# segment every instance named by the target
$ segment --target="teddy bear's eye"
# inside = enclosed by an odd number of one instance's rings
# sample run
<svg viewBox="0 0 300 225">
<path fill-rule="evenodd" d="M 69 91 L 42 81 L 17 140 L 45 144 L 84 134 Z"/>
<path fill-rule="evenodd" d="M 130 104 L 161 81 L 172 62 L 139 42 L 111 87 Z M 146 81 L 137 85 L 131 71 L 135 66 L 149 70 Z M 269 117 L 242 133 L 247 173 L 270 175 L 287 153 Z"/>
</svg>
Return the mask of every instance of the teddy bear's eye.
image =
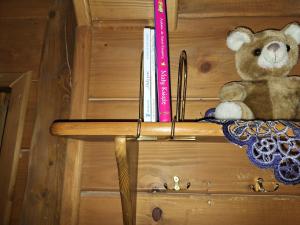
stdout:
<svg viewBox="0 0 300 225">
<path fill-rule="evenodd" d="M 258 48 L 254 50 L 253 53 L 254 56 L 260 56 L 261 54 L 261 50 L 262 49 Z"/>
<path fill-rule="evenodd" d="M 288 45 L 286 45 L 287 51 L 288 53 L 290 50 L 290 46 Z"/>
</svg>

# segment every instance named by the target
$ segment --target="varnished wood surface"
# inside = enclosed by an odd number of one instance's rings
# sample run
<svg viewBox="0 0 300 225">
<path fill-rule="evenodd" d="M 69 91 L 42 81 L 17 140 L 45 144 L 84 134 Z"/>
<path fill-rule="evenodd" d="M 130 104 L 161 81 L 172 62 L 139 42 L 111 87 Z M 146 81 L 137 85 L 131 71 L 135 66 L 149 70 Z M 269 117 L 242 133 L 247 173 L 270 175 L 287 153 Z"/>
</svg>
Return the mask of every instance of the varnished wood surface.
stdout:
<svg viewBox="0 0 300 225">
<path fill-rule="evenodd" d="M 9 101 L 10 95 L 10 91 L 9 89 L 7 90 L 0 90 L 0 153 L 1 151 L 2 141 L 5 125 L 6 118 L 8 110 Z"/>
<path fill-rule="evenodd" d="M 12 200 L 15 182 L 16 182 L 17 171 L 19 159 L 19 155 L 21 148 L 23 131 L 24 127 L 25 115 L 28 103 L 29 93 L 32 76 L 31 72 L 21 75 L 18 79 L 11 84 L 10 87 L 12 89 L 9 106 L 7 114 L 6 122 L 2 144 L 1 148 L 0 161 L 0 181 L 1 179 L 0 191 L 1 195 L 0 196 L 0 224 L 6 225 L 10 223 L 9 222 L 12 204 Z"/>
<path fill-rule="evenodd" d="M 66 136 L 75 138 L 81 137 L 79 138 L 85 139 L 85 135 L 88 139 L 88 137 L 123 136 L 127 136 L 131 137 L 137 135 L 138 122 L 96 122 L 92 121 L 86 122 L 74 121 L 76 122 L 55 122 L 51 127 L 51 134 L 58 136 Z M 196 136 L 198 137 L 203 136 L 222 137 L 223 133 L 220 125 L 212 123 L 204 122 L 177 122 L 175 126 L 175 136 Z M 152 123 L 143 122 L 141 125 L 141 136 L 149 136 L 168 137 L 171 135 L 171 131 L 172 123 Z"/>
<path fill-rule="evenodd" d="M 69 55 L 69 51 L 72 52 L 72 42 L 67 42 L 73 38 L 69 38 L 73 36 L 72 23 L 72 11 L 68 11 L 71 5 L 69 1 L 64 1 L 54 0 L 51 9 L 52 12 L 49 17 L 42 53 L 40 69 L 40 78 L 38 84 L 37 115 L 33 135 L 29 163 L 29 171 L 23 206 L 22 221 L 22 225 L 53 224 L 59 224 L 62 189 L 65 149 L 66 144 L 65 140 L 55 138 L 50 134 L 48 129 L 52 121 L 58 118 L 65 118 L 69 117 L 70 83 L 71 72 L 68 66 L 72 61 L 68 63 L 68 59 L 73 59 Z"/>
<path fill-rule="evenodd" d="M 249 18 L 245 17 L 233 18 L 226 18 L 190 19 L 179 19 L 176 32 L 170 32 L 170 54 L 172 95 L 176 97 L 177 76 L 179 55 L 182 50 L 186 50 L 188 58 L 188 72 L 189 70 L 187 98 L 217 98 L 220 88 L 224 83 L 240 79 L 236 71 L 234 60 L 234 53 L 226 47 L 226 37 L 228 32 L 238 26 L 248 26 L 257 31 L 268 28 L 274 28 L 281 29 L 289 22 L 297 20 L 297 17 L 265 17 Z M 139 65 L 142 48 L 142 26 L 136 27 L 132 26 L 122 27 L 112 27 L 102 28 L 94 27 L 93 32 L 91 75 L 89 93 L 89 98 L 138 98 L 139 92 Z M 300 74 L 300 64 L 298 64 L 290 74 Z"/>
<path fill-rule="evenodd" d="M 223 0 L 206 0 L 202 1 L 194 0 L 179 0 L 178 3 L 179 9 L 178 13 L 180 17 L 199 18 L 241 16 L 252 16 L 256 17 L 261 16 L 295 16 L 299 15 L 300 5 L 297 0 L 287 0 L 289 1 L 279 0 L 275 2 L 270 0 L 233 0 L 229 1 Z M 153 1 L 149 0 L 125 0 L 115 0 L 111 1 L 99 0 L 90 0 L 86 2 L 89 6 L 91 15 L 93 21 L 110 20 L 124 20 L 129 19 L 140 20 L 153 19 Z M 170 12 L 174 1 L 168 1 L 168 5 L 170 6 Z"/>
<path fill-rule="evenodd" d="M 195 17 L 199 18 L 212 17 L 218 17 L 241 16 L 300 16 L 300 5 L 299 1 L 295 0 L 279 0 L 275 1 L 269 0 L 212 0 L 181 0 L 179 6 L 179 12 L 181 17 Z"/>
<path fill-rule="evenodd" d="M 88 102 L 88 107 L 87 118 L 90 119 L 138 119 L 138 105 L 139 103 L 137 99 L 96 99 Z M 192 119 L 203 118 L 207 110 L 211 108 L 215 108 L 219 102 L 218 100 L 206 100 L 197 99 L 193 100 L 187 100 L 186 104 L 186 108 L 185 119 Z M 175 113 L 176 101 L 172 101 L 172 109 Z"/>
<path fill-rule="evenodd" d="M 33 71 L 33 79 L 36 79 L 38 76 L 38 72 L 41 56 L 41 51 L 43 43 L 45 33 L 46 21 L 45 19 L 2 19 L 0 18 L 1 33 L 0 38 L 0 44 L 1 48 L 0 55 L 0 72 L 15 72 L 17 73 L 22 72 Z"/>
<path fill-rule="evenodd" d="M 151 194 L 139 193 L 137 204 L 137 225 L 160 224 L 169 224 L 180 225 L 184 224 L 191 225 L 207 224 L 212 225 L 220 224 L 227 225 L 250 225 L 254 224 L 259 225 L 275 225 L 280 224 L 291 225 L 300 220 L 300 216 L 298 212 L 300 205 L 300 197 L 276 196 L 269 196 L 225 195 L 185 195 L 163 194 Z M 80 213 L 80 225 L 95 225 L 104 224 L 117 225 L 121 224 L 120 218 L 121 214 L 120 199 L 116 193 L 82 193 L 82 199 Z M 152 220 L 152 211 L 155 207 L 159 207 L 163 211 L 161 220 L 157 223 Z"/>
<path fill-rule="evenodd" d="M 23 137 L 22 144 L 22 148 L 25 149 L 30 149 L 31 145 L 31 141 L 33 133 L 34 125 L 36 117 L 37 103 L 38 81 L 34 80 L 31 82 L 31 86 L 29 96 L 29 100 L 26 114 L 25 121 Z"/>
<path fill-rule="evenodd" d="M 255 181 L 259 176 L 265 180 L 265 185 L 267 190 L 272 190 L 276 182 L 272 169 L 261 169 L 252 164 L 247 156 L 246 149 L 240 148 L 230 143 L 199 143 L 184 141 L 169 142 L 163 141 L 147 141 L 139 143 L 138 174 L 138 190 L 148 192 L 157 190 L 164 191 L 164 183 L 167 183 L 170 188 L 174 187 L 173 177 L 177 176 L 181 179 L 180 186 L 184 189 L 189 181 L 191 186 L 186 192 L 211 194 L 218 193 L 235 194 L 256 194 L 249 189 L 250 184 L 255 184 Z M 119 189 L 117 167 L 114 154 L 114 142 L 89 142 L 84 145 L 81 189 L 84 191 L 102 190 L 111 191 L 115 191 Z M 300 195 L 300 185 L 288 185 L 280 184 L 279 190 L 272 194 L 281 195 Z"/>
<path fill-rule="evenodd" d="M 14 187 L 12 201 L 12 207 L 9 224 L 12 225 L 17 225 L 21 224 L 21 219 L 20 215 L 22 214 L 23 200 L 27 181 L 28 169 L 29 153 L 29 149 L 22 149 L 20 154 L 19 156 L 19 160 L 17 172 L 16 181 Z"/>
<path fill-rule="evenodd" d="M 0 40 L 0 80 L 1 86 L 7 86 L 21 74 L 29 71 L 33 71 L 32 74 L 33 79 L 31 85 L 27 110 L 25 117 L 24 129 L 21 148 L 30 149 L 33 126 L 35 118 L 36 102 L 36 89 L 40 63 L 45 35 L 45 30 L 47 22 L 50 3 L 51 5 L 52 0 L 28 0 L 24 1 L 14 0 L 8 1 L 0 1 L 0 21 L 1 29 Z M 28 153 L 27 151 L 27 156 L 20 159 L 16 180 L 11 198 L 12 204 L 12 210 L 9 224 L 14 225 L 20 225 L 23 204 L 23 200 L 26 183 L 25 174 L 27 178 Z"/>
<path fill-rule="evenodd" d="M 168 29 L 169 31 L 173 31 L 176 30 L 178 21 L 178 8 L 179 0 L 166 0 L 167 8 L 167 13 Z M 153 11 L 154 13 L 154 10 Z"/>
<path fill-rule="evenodd" d="M 130 1 L 116 0 L 111 1 L 99 0 L 89 0 L 89 4 L 91 9 L 91 13 L 93 20 L 104 20 L 113 19 L 117 20 L 126 19 L 152 19 L 154 14 L 153 9 L 153 0 L 139 0 L 135 1 L 129 0 Z"/>
<path fill-rule="evenodd" d="M 92 24 L 91 14 L 90 9 L 89 0 L 73 0 L 73 4 L 76 16 L 77 26 L 91 26 Z"/>
<path fill-rule="evenodd" d="M 123 221 L 123 225 L 135 225 L 136 221 L 136 198 L 137 190 L 136 192 L 137 186 L 137 167 L 138 161 L 137 159 L 138 155 L 138 144 L 136 140 L 134 143 L 129 143 L 130 141 L 127 142 L 125 137 L 115 137 L 115 154 L 117 163 L 119 184 L 122 207 Z"/>
<path fill-rule="evenodd" d="M 88 99 L 89 71 L 91 46 L 91 28 L 86 26 L 77 27 L 76 34 L 76 40 L 74 60 L 74 64 L 72 84 L 71 107 L 70 118 L 78 118 L 82 119 L 86 118 Z M 60 222 L 61 225 L 78 225 L 78 216 L 80 201 L 81 168 L 82 164 L 82 157 L 84 142 L 77 140 L 73 140 L 69 139 L 67 143 L 64 174 L 61 215 Z"/>
<path fill-rule="evenodd" d="M 52 0 L 28 0 L 24 1 L 16 0 L 10 0 L 8 1 L 1 1 L 0 4 L 0 19 L 3 18 L 19 18 L 17 19 L 40 18 L 47 19 Z"/>
</svg>

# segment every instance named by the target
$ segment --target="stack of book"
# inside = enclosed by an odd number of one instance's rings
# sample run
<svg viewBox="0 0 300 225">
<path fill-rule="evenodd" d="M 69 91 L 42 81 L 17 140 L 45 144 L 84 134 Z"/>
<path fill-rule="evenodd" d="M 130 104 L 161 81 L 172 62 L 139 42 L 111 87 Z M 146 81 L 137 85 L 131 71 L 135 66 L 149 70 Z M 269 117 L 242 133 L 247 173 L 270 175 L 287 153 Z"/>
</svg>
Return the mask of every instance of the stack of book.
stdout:
<svg viewBox="0 0 300 225">
<path fill-rule="evenodd" d="M 170 75 L 169 56 L 168 41 L 167 18 L 167 9 L 165 0 L 154 0 L 155 29 L 149 28 L 144 28 L 144 54 L 143 58 L 144 76 L 144 122 L 171 122 L 172 113 L 171 112 Z"/>
</svg>

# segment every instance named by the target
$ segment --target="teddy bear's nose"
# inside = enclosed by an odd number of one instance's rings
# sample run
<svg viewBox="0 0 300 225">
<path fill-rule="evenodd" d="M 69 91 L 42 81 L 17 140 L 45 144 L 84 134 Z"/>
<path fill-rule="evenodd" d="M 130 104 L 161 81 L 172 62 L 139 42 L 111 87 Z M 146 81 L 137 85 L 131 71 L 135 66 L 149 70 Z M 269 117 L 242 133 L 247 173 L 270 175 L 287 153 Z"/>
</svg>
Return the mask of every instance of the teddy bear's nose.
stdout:
<svg viewBox="0 0 300 225">
<path fill-rule="evenodd" d="M 275 52 L 280 48 L 280 45 L 277 43 L 273 43 L 271 44 L 266 48 L 269 50 Z"/>
</svg>

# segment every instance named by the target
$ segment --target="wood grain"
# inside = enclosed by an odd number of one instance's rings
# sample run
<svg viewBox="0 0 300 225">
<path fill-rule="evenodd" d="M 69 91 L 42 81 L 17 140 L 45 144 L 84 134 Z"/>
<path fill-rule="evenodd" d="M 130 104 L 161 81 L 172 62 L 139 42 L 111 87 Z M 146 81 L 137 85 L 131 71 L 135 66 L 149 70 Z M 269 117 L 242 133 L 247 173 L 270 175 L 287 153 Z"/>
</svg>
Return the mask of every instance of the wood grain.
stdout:
<svg viewBox="0 0 300 225">
<path fill-rule="evenodd" d="M 81 139 L 84 140 L 89 140 L 89 138 L 94 138 L 100 140 L 105 137 L 124 136 L 131 137 L 135 137 L 137 134 L 137 122 L 110 122 L 112 121 L 107 122 L 87 121 L 77 121 L 57 122 L 53 123 L 51 127 L 51 134 L 58 136 L 62 136 Z M 206 122 L 176 122 L 175 129 L 175 136 L 180 137 L 187 137 L 191 136 L 196 137 L 224 137 L 223 132 L 220 125 L 218 124 Z M 146 122 L 141 122 L 141 136 L 152 136 L 165 138 L 169 138 L 171 134 L 172 123 Z"/>
<path fill-rule="evenodd" d="M 228 32 L 238 26 L 248 26 L 257 31 L 268 28 L 282 28 L 286 24 L 297 19 L 297 17 L 277 17 L 273 18 L 263 17 L 254 18 L 241 17 L 237 18 L 229 18 L 191 19 L 179 19 L 176 32 L 170 32 L 170 52 L 171 74 L 172 96 L 175 97 L 176 93 L 177 76 L 178 62 L 180 53 L 184 48 L 187 52 L 188 58 L 188 68 L 189 72 L 187 98 L 217 98 L 221 86 L 226 82 L 240 79 L 236 72 L 234 60 L 234 53 L 227 48 L 225 40 Z M 91 72 L 89 95 L 92 98 L 137 98 L 139 93 L 139 66 L 140 56 L 142 49 L 142 26 L 139 30 L 128 27 L 128 29 L 100 28 L 93 28 L 93 34 Z M 298 64 L 290 74 L 300 74 L 300 64 Z"/>
<path fill-rule="evenodd" d="M 119 185 L 121 198 L 123 219 L 123 225 L 136 225 L 136 193 L 137 182 L 138 146 L 137 141 L 131 142 L 133 141 L 127 141 L 125 137 L 115 137 L 115 152 L 117 164 Z"/>
<path fill-rule="evenodd" d="M 299 197 L 277 196 L 269 196 L 225 195 L 193 195 L 151 194 L 139 193 L 137 205 L 137 225 L 158 224 L 170 224 L 179 225 L 186 224 L 191 225 L 206 224 L 213 225 L 217 224 L 230 225 L 253 225 L 251 224 L 264 225 L 266 224 L 271 225 L 282 224 L 291 225 L 300 220 L 300 216 L 297 210 L 300 206 L 300 201 Z M 104 193 L 83 193 L 80 214 L 80 225 L 91 225 L 106 224 L 115 225 L 120 224 L 120 200 L 114 193 Z M 156 207 L 162 208 L 162 219 L 157 223 L 152 220 L 152 210 Z"/>
<path fill-rule="evenodd" d="M 89 0 L 91 10 L 92 20 L 108 20 L 112 19 L 116 20 L 129 19 L 153 19 L 153 0 L 135 0 L 137 1 L 129 0 L 115 0 L 111 1 L 101 0 Z"/>
<path fill-rule="evenodd" d="M 0 151 L 1 153 L 1 149 L 3 136 L 5 125 L 8 109 L 10 94 L 10 90 L 9 88 L 6 90 L 0 90 Z"/>
<path fill-rule="evenodd" d="M 91 14 L 90 9 L 89 0 L 73 0 L 73 3 L 76 16 L 77 26 L 90 26 L 92 21 L 91 18 Z"/>
<path fill-rule="evenodd" d="M 73 34 L 72 28 L 68 29 L 72 24 L 72 14 L 69 10 L 70 2 L 55 0 L 51 8 L 52 12 L 47 25 L 45 42 L 43 46 L 40 70 L 40 78 L 38 84 L 37 115 L 33 134 L 29 164 L 29 170 L 28 181 L 25 193 L 24 203 L 22 215 L 22 224 L 26 225 L 49 224 L 59 224 L 62 189 L 65 150 L 66 148 L 66 141 L 52 136 L 48 130 L 52 121 L 58 118 L 68 118 L 69 114 L 70 96 L 70 74 L 67 57 L 66 44 L 69 46 L 69 50 L 72 51 L 72 43 L 66 43 L 66 40 L 70 40 L 66 36 L 66 29 L 70 38 Z"/>
<path fill-rule="evenodd" d="M 33 133 L 34 125 L 36 117 L 37 97 L 38 88 L 37 81 L 33 81 L 32 80 L 30 89 L 29 100 L 26 114 L 25 121 L 24 130 L 22 144 L 22 149 L 30 149 L 31 145 L 31 141 Z"/>
<path fill-rule="evenodd" d="M 3 18 L 16 18 L 20 19 L 33 18 L 40 18 L 47 19 L 52 0 L 28 0 L 24 1 L 16 0 L 11 0 L 7 1 L 1 1 L 0 4 L 0 19 Z"/>
<path fill-rule="evenodd" d="M 76 40 L 74 60 L 74 64 L 72 84 L 71 109 L 70 118 L 84 119 L 86 115 L 88 100 L 89 70 L 90 62 L 91 40 L 91 31 L 90 27 L 84 26 L 82 27 L 78 27 L 76 31 Z M 84 144 L 82 141 L 74 140 L 68 140 L 66 154 L 64 177 L 62 200 L 62 204 L 60 224 L 63 225 L 74 225 L 78 224 L 78 216 L 80 200 L 81 167 L 82 159 L 82 152 Z"/>
<path fill-rule="evenodd" d="M 12 200 L 12 208 L 10 218 L 10 225 L 17 225 L 21 224 L 21 218 L 24 195 L 24 194 L 27 182 L 28 169 L 29 153 L 28 149 L 26 150 L 21 150 L 21 152 L 19 156 L 19 162 L 17 172 L 16 181 L 14 187 L 13 195 Z"/>
<path fill-rule="evenodd" d="M 16 73 L 22 72 L 33 71 L 33 79 L 36 79 L 38 77 L 38 73 L 40 62 L 43 42 L 45 33 L 46 21 L 45 19 L 0 19 L 0 25 L 2 30 L 0 37 L 0 72 L 9 73 L 17 72 Z"/>
<path fill-rule="evenodd" d="M 225 0 L 205 0 L 200 2 L 196 0 L 180 0 L 178 4 L 179 8 L 178 13 L 181 18 L 200 18 L 223 17 L 254 16 L 252 17 L 265 16 L 273 17 L 278 16 L 299 16 L 300 3 L 296 0 L 290 0 L 286 1 L 280 0 L 275 3 L 270 0 L 265 0 L 261 1 L 257 0 L 241 0 L 243 1 L 235 0 L 229 2 Z M 106 20 L 127 20 L 125 19 L 138 20 L 153 19 L 153 2 L 148 0 L 144 1 L 139 0 L 137 1 L 129 0 L 125 1 L 119 0 L 110 1 L 102 0 L 90 0 L 91 14 L 93 21 Z M 172 9 L 174 1 L 168 1 L 169 15 L 173 16 Z M 268 8 L 268 10 L 264 9 Z"/>
<path fill-rule="evenodd" d="M 1 217 L 0 223 L 4 225 L 9 224 L 10 215 L 11 211 L 12 203 L 13 192 L 16 179 L 19 158 L 19 154 L 21 149 L 21 145 L 24 126 L 25 116 L 26 111 L 28 102 L 30 86 L 32 77 L 31 72 L 23 75 L 18 79 L 11 84 L 10 87 L 12 90 L 10 98 L 9 109 L 8 109 L 6 122 L 2 145 L 1 153 L 0 158 L 0 178 L 1 182 L 0 189 L 0 219 Z"/>
<path fill-rule="evenodd" d="M 176 30 L 177 26 L 178 18 L 178 0 L 168 0 L 166 1 L 167 7 L 167 13 L 168 19 L 167 17 L 168 23 L 168 27 L 169 31 L 173 31 Z"/>
<path fill-rule="evenodd" d="M 181 0 L 179 6 L 179 13 L 181 17 L 195 17 L 200 18 L 213 17 L 248 16 L 300 16 L 300 5 L 299 1 L 295 0 L 278 0 L 275 2 L 271 0 L 230 0 L 232 1 L 224 0 L 204 0 L 200 1 L 194 0 Z"/>
<path fill-rule="evenodd" d="M 188 192 L 210 193 L 224 193 L 255 194 L 249 189 L 249 185 L 254 184 L 256 179 L 260 177 L 264 178 L 266 187 L 270 191 L 276 183 L 272 170 L 265 170 L 255 167 L 249 160 L 245 151 L 230 143 L 211 143 L 207 142 L 203 143 L 187 142 L 165 142 L 159 141 L 157 142 L 150 141 L 146 142 L 140 142 L 138 173 L 138 190 L 143 191 L 164 190 L 164 183 L 167 183 L 171 188 L 174 185 L 173 176 L 179 176 L 181 180 L 181 184 L 184 189 L 188 181 L 192 183 Z M 83 159 L 82 182 L 81 189 L 85 191 L 99 190 L 118 191 L 118 177 L 114 155 L 114 149 L 113 142 L 104 142 L 100 143 L 92 142 L 87 142 L 84 149 Z M 276 194 L 281 195 L 289 194 L 296 195 L 300 194 L 300 187 L 296 186 L 280 184 L 280 187 Z"/>
<path fill-rule="evenodd" d="M 97 100 L 89 101 L 87 118 L 92 119 L 138 119 L 138 101 L 135 99 L 131 100 L 125 99 L 113 100 L 102 100 L 101 99 Z M 216 107 L 219 101 L 215 100 L 204 100 L 199 99 L 195 100 L 191 100 L 186 102 L 186 114 L 185 119 L 193 119 L 200 118 L 204 117 L 205 113 L 208 109 Z M 172 101 L 173 112 L 175 112 L 176 102 Z"/>
</svg>

